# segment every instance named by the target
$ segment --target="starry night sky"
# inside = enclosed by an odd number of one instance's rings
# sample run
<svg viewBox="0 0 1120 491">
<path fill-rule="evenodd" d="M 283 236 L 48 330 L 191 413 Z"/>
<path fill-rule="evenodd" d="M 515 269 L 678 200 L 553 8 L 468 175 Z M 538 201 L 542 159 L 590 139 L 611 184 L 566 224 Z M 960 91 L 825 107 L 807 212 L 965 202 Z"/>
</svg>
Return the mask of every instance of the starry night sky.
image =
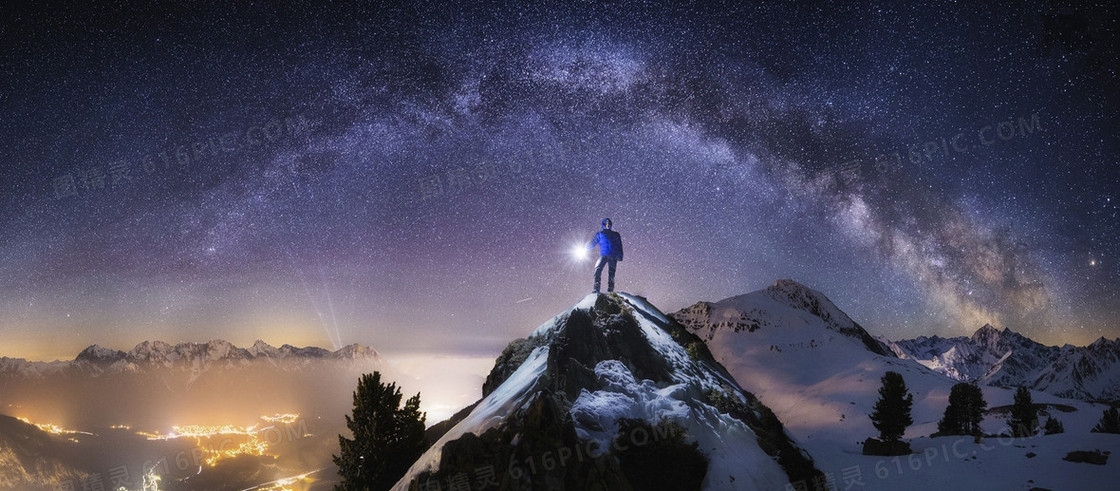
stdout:
<svg viewBox="0 0 1120 491">
<path fill-rule="evenodd" d="M 571 260 L 568 249 L 589 240 L 603 217 L 611 216 L 628 252 L 618 271 L 618 289 L 647 296 L 666 311 L 764 288 L 779 278 L 793 278 L 823 292 L 873 334 L 895 338 L 969 334 L 987 321 L 1052 345 L 1120 336 L 1120 96 L 1118 8 L 1108 3 L 786 2 L 758 6 L 596 2 L 515 7 L 480 2 L 388 4 L 326 9 L 306 3 L 263 2 L 235 7 L 58 6 L 0 7 L 0 355 L 67 360 L 90 343 L 125 349 L 144 339 L 309 344 L 332 347 L 359 341 L 387 353 L 493 354 L 591 291 L 591 263 Z"/>
</svg>

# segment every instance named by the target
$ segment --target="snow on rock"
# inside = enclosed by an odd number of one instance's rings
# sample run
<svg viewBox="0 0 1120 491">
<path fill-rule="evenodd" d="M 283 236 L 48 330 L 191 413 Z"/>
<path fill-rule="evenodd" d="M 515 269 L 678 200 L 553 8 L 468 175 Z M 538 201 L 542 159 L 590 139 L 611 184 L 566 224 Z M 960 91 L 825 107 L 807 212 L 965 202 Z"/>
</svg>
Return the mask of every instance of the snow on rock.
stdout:
<svg viewBox="0 0 1120 491">
<path fill-rule="evenodd" d="M 665 416 L 682 417 L 688 415 L 688 408 L 681 401 L 668 397 L 678 385 L 670 386 L 667 393 L 658 388 L 652 381 L 647 380 L 637 381 L 623 362 L 615 360 L 607 360 L 599 363 L 594 369 L 602 388 L 593 392 L 584 389 L 572 406 L 571 413 L 576 424 L 576 432 L 583 440 L 595 440 L 601 448 L 608 448 L 618 431 L 618 418 L 634 418 L 656 421 Z"/>
<path fill-rule="evenodd" d="M 752 431 L 743 423 L 705 404 L 689 404 L 690 398 L 685 382 L 660 388 L 650 380 L 636 380 L 624 364 L 616 360 L 599 362 L 595 370 L 603 388 L 594 392 L 583 391 L 573 405 L 571 412 L 577 432 L 582 439 L 595 441 L 602 448 L 609 448 L 618 432 L 618 418 L 632 418 L 655 422 L 668 418 L 682 425 L 699 444 L 701 450 L 709 457 L 709 467 L 704 485 L 706 489 L 780 489 L 789 482 L 779 465 L 761 450 Z"/>
<path fill-rule="evenodd" d="M 469 414 L 438 439 L 393 489 L 418 489 L 426 480 L 443 478 L 487 464 L 504 470 L 507 462 L 486 459 L 531 459 L 549 453 L 580 450 L 581 459 L 563 467 L 514 476 L 498 476 L 515 489 L 576 480 L 580 486 L 625 486 L 626 480 L 614 452 L 624 451 L 616 446 L 620 418 L 642 419 L 654 426 L 666 421 L 677 423 L 709 461 L 703 489 L 783 489 L 795 475 L 806 479 L 818 475 L 804 452 L 796 447 L 780 424 L 768 417 L 769 411 L 741 388 L 701 349 L 685 349 L 702 342 L 643 298 L 623 293 L 586 296 L 569 309 L 534 330 L 527 339 L 514 341 L 499 358 L 486 384 L 493 389 Z M 714 407 L 713 396 L 739 409 L 736 415 Z"/>
</svg>

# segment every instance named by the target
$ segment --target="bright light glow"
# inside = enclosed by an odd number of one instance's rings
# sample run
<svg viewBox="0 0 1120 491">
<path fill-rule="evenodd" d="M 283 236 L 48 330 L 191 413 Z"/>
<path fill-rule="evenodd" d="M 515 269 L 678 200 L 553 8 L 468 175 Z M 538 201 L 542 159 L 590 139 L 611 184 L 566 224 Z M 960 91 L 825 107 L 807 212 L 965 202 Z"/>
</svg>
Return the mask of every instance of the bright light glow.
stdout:
<svg viewBox="0 0 1120 491">
<path fill-rule="evenodd" d="M 588 255 L 588 250 L 585 246 L 578 244 L 573 245 L 570 251 L 573 258 L 577 261 L 581 262 L 587 259 Z"/>
</svg>

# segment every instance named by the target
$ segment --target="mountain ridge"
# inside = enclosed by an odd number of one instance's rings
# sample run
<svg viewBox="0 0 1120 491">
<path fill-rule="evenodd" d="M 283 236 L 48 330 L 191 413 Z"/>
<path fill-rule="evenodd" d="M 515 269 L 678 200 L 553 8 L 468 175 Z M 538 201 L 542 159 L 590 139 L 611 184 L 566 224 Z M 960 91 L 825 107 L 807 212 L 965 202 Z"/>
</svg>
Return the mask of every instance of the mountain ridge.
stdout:
<svg viewBox="0 0 1120 491">
<path fill-rule="evenodd" d="M 1023 386 L 1058 396 L 1089 401 L 1120 401 L 1120 338 L 1109 340 L 1103 336 L 1089 345 L 1081 347 L 1068 344 L 1059 347 L 1044 345 L 1005 326 L 1002 330 L 986 323 L 971 335 L 946 338 L 935 336 L 927 336 L 885 342 L 898 356 L 910 359 L 958 381 L 974 381 L 999 387 L 1012 387 Z"/>
<path fill-rule="evenodd" d="M 765 289 L 731 297 L 715 302 L 702 301 L 669 315 L 692 331 L 703 324 L 709 337 L 718 329 L 729 328 L 736 332 L 743 330 L 751 332 L 768 327 L 783 325 L 783 320 L 774 318 L 763 305 L 768 301 L 808 313 L 822 321 L 827 328 L 859 341 L 872 353 L 887 356 L 894 356 L 888 345 L 872 336 L 860 325 L 840 309 L 822 293 L 791 279 L 780 279 Z M 750 305 L 742 310 L 735 307 L 744 305 Z"/>
<path fill-rule="evenodd" d="M 60 373 L 67 370 L 79 370 L 99 375 L 106 372 L 118 372 L 157 367 L 171 368 L 193 366 L 198 363 L 208 367 L 216 363 L 231 366 L 266 361 L 278 365 L 288 362 L 297 362 L 309 360 L 364 360 L 383 362 L 382 356 L 373 348 L 354 343 L 332 351 L 324 348 L 311 346 L 300 347 L 284 344 L 277 348 L 259 339 L 249 348 L 241 348 L 223 339 L 214 339 L 204 343 L 192 342 L 182 342 L 173 345 L 160 340 L 144 340 L 127 351 L 103 347 L 94 343 L 81 351 L 72 360 L 30 361 L 23 358 L 0 357 L 0 375 L 17 375 L 29 378 L 39 378 Z"/>
</svg>

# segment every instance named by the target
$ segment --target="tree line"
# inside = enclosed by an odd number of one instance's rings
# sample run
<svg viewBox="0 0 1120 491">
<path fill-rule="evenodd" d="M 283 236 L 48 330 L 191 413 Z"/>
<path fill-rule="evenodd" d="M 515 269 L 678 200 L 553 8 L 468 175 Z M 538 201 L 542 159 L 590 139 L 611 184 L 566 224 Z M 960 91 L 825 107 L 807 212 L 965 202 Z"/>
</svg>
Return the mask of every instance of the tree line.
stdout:
<svg viewBox="0 0 1120 491">
<path fill-rule="evenodd" d="M 888 370 L 881 379 L 880 396 L 869 416 L 879 433 L 879 439 L 870 438 L 864 442 L 864 453 L 872 455 L 900 455 L 910 453 L 909 444 L 900 441 L 906 427 L 913 423 L 911 412 L 913 397 L 909 392 L 901 374 Z M 972 383 L 960 382 L 951 388 L 947 407 L 938 423 L 938 431 L 930 436 L 969 435 L 979 438 L 982 434 L 981 424 L 988 407 L 980 387 Z M 1033 402 L 1030 390 L 1021 386 L 1016 390 L 1008 421 L 1012 437 L 1028 437 L 1038 434 L 1040 427 L 1037 407 Z M 1115 406 L 1105 410 L 1100 421 L 1091 431 L 1096 432 L 1120 434 L 1120 414 Z M 1041 431 L 1046 435 L 1065 432 L 1060 420 L 1050 416 L 1041 426 Z"/>
</svg>

